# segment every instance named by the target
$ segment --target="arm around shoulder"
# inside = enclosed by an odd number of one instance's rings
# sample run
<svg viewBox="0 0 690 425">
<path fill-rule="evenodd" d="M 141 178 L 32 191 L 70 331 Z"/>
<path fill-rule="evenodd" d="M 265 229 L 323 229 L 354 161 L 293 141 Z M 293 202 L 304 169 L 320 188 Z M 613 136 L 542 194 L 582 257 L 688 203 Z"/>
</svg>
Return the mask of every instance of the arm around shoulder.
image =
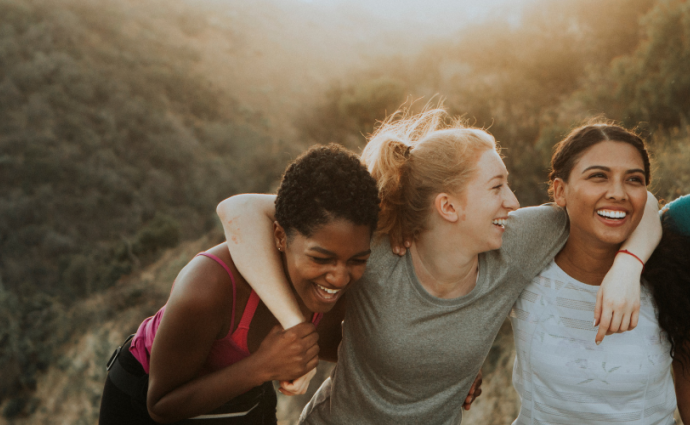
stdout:
<svg viewBox="0 0 690 425">
<path fill-rule="evenodd" d="M 640 304 L 640 279 L 644 264 L 649 258 L 660 241 L 662 232 L 658 211 L 658 203 L 654 195 L 649 192 L 643 216 L 638 226 L 621 247 L 621 251 L 627 251 L 617 255 L 611 268 L 605 277 L 598 292 L 594 315 L 594 325 L 599 325 L 599 330 L 595 339 L 599 344 L 603 339 L 604 335 L 631 330 L 637 326 Z"/>
<path fill-rule="evenodd" d="M 532 279 L 552 260 L 568 239 L 569 231 L 569 222 L 567 212 L 556 204 L 551 203 L 538 206 L 521 208 L 509 214 L 509 218 L 506 225 L 501 251 L 510 262 L 512 266 L 518 268 L 527 279 Z"/>
<path fill-rule="evenodd" d="M 289 328 L 305 320 L 293 295 L 283 269 L 280 257 L 275 245 L 273 235 L 274 210 L 275 195 L 251 194 L 236 195 L 221 202 L 216 209 L 224 230 L 228 247 L 238 270 L 252 287 L 285 329 Z"/>
</svg>

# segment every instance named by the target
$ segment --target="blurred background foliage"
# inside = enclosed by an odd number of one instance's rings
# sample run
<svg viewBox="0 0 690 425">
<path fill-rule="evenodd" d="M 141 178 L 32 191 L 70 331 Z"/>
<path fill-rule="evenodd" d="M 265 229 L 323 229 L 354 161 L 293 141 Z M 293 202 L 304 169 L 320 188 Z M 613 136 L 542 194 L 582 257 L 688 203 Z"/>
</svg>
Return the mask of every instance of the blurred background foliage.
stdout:
<svg viewBox="0 0 690 425">
<path fill-rule="evenodd" d="M 103 293 L 122 278 L 155 262 L 164 250 L 214 230 L 216 203 L 237 192 L 272 191 L 287 161 L 312 144 L 337 142 L 359 152 L 378 121 L 406 102 L 416 108 L 442 99 L 452 113 L 490 131 L 503 146 L 512 186 L 524 207 L 547 201 L 545 180 L 552 146 L 575 126 L 597 115 L 640 130 L 649 142 L 656 172 L 652 187 L 658 197 L 668 200 L 690 192 L 690 123 L 690 3 L 678 0 L 537 0 L 525 2 L 517 14 L 498 14 L 462 27 L 453 36 L 424 39 L 378 27 L 358 14 L 338 15 L 336 25 L 324 20 L 303 18 L 306 6 L 272 0 L 226 3 L 147 0 L 0 0 L 0 398 L 6 418 L 28 416 L 34 408 L 27 397 L 36 388 L 36 376 L 53 362 L 53 352 L 80 328 L 64 315 L 75 302 Z"/>
</svg>

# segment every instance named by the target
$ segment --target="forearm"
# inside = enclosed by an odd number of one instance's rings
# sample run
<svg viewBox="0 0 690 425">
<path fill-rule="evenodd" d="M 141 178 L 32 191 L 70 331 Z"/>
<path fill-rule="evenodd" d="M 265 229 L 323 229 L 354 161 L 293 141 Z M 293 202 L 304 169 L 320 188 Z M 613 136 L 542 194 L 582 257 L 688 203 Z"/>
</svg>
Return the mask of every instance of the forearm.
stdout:
<svg viewBox="0 0 690 425">
<path fill-rule="evenodd" d="M 594 320 L 594 326 L 600 325 L 595 340 L 599 344 L 605 335 L 615 332 L 623 332 L 636 327 L 638 322 L 640 302 L 640 278 L 644 264 L 649 258 L 661 239 L 661 225 L 658 213 L 658 204 L 656 198 L 649 192 L 643 216 L 638 226 L 620 248 L 629 252 L 617 255 L 599 290 L 595 307 Z"/>
<path fill-rule="evenodd" d="M 648 196 L 644 214 L 638 226 L 630 236 L 623 244 L 620 249 L 630 252 L 634 255 L 620 253 L 615 259 L 611 270 L 618 270 L 620 279 L 627 275 L 635 281 L 639 281 L 639 277 L 642 273 L 643 265 L 651 256 L 661 239 L 662 234 L 662 230 L 658 212 L 658 203 L 654 195 L 648 192 Z"/>
<path fill-rule="evenodd" d="M 679 361 L 675 360 L 673 362 L 674 381 L 676 393 L 677 403 L 681 418 L 684 424 L 690 424 L 690 365 L 687 364 L 684 371 Z"/>
<path fill-rule="evenodd" d="M 285 329 L 289 328 L 305 320 L 293 295 L 283 269 L 280 256 L 275 246 L 273 235 L 274 195 L 243 194 L 234 196 L 223 201 L 217 206 L 217 213 L 220 218 L 225 234 L 228 248 L 238 270 Z"/>
<path fill-rule="evenodd" d="M 647 201 L 642 219 L 637 227 L 621 247 L 621 250 L 626 250 L 632 252 L 644 262 L 649 259 L 661 239 L 662 231 L 659 213 L 658 201 L 652 193 L 648 192 Z"/>
<path fill-rule="evenodd" d="M 154 420 L 161 423 L 169 423 L 208 413 L 247 391 L 272 379 L 266 373 L 265 369 L 258 358 L 253 355 L 220 370 L 194 379 L 155 400 L 150 391 L 147 403 L 149 413 Z M 151 376 L 149 387 L 155 386 L 155 377 Z"/>
</svg>

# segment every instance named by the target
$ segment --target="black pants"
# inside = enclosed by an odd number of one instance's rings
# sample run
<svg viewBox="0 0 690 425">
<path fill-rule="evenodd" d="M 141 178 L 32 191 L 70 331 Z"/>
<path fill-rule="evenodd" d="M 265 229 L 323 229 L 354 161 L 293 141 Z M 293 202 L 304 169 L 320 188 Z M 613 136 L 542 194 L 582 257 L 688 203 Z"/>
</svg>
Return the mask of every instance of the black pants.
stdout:
<svg viewBox="0 0 690 425">
<path fill-rule="evenodd" d="M 158 424 L 149 415 L 146 406 L 146 399 L 148 388 L 148 376 L 139 362 L 129 351 L 129 342 L 123 348 L 117 360 L 128 372 L 139 377 L 141 381 L 136 397 L 132 397 L 118 388 L 108 376 L 106 381 L 101 402 L 99 421 L 99 425 L 154 425 Z M 214 425 L 218 424 L 231 425 L 246 425 L 250 424 L 263 425 L 273 425 L 277 424 L 276 413 L 277 398 L 271 382 L 267 382 L 228 402 L 224 407 L 236 404 L 246 405 L 249 399 L 254 406 L 254 400 L 258 401 L 259 405 L 246 415 L 241 417 L 214 419 L 186 419 L 175 424 Z"/>
</svg>

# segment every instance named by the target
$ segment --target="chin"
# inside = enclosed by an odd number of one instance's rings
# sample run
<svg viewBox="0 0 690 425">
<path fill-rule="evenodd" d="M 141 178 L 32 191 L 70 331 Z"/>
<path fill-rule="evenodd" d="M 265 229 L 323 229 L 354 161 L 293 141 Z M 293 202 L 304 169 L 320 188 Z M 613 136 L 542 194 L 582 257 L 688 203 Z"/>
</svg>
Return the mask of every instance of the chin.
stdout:
<svg viewBox="0 0 690 425">
<path fill-rule="evenodd" d="M 332 310 L 336 303 L 325 304 L 323 303 L 312 303 L 312 305 L 308 305 L 308 307 L 312 312 L 317 313 L 327 313 Z"/>
<path fill-rule="evenodd" d="M 496 250 L 501 248 L 502 246 L 502 236 L 501 236 L 496 239 L 492 239 L 489 243 L 490 247 L 488 248 L 489 252 L 491 250 Z"/>
<path fill-rule="evenodd" d="M 629 237 L 632 232 L 622 232 L 608 233 L 597 236 L 599 240 L 604 243 L 614 245 L 621 245 Z"/>
</svg>

